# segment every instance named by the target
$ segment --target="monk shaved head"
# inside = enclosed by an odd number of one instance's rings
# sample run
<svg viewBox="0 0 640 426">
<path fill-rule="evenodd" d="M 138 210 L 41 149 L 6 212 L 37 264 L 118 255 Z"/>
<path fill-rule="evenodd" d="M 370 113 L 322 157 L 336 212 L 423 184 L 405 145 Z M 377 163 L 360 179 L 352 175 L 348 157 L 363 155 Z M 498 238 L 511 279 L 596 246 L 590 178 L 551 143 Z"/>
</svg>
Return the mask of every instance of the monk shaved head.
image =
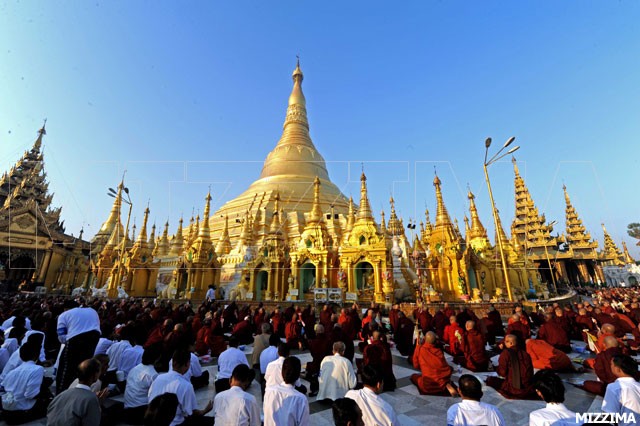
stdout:
<svg viewBox="0 0 640 426">
<path fill-rule="evenodd" d="M 617 339 L 613 336 L 607 336 L 604 338 L 604 342 L 605 348 L 609 348 L 618 347 L 619 345 L 619 343 Z"/>
<path fill-rule="evenodd" d="M 544 318 L 545 322 L 549 322 L 553 320 L 553 315 L 549 313 L 545 313 L 544 316 Z"/>
<path fill-rule="evenodd" d="M 430 331 L 425 335 L 425 342 L 428 343 L 432 344 L 436 342 L 437 338 L 436 334 L 434 332 Z"/>
<path fill-rule="evenodd" d="M 520 321 L 521 318 L 519 314 L 513 314 L 511 317 L 512 320 L 516 322 L 519 321 Z"/>
<path fill-rule="evenodd" d="M 606 323 L 602 325 L 601 329 L 603 333 L 612 334 L 616 333 L 615 332 L 615 326 L 611 325 L 613 324 Z"/>
<path fill-rule="evenodd" d="M 465 326 L 466 330 L 471 330 L 475 328 L 475 322 L 470 320 L 466 322 Z"/>
<path fill-rule="evenodd" d="M 583 308 L 582 307 L 579 311 L 579 314 L 582 315 L 586 315 L 587 311 Z"/>
<path fill-rule="evenodd" d="M 380 338 L 380 334 L 381 334 L 379 330 L 374 330 L 372 334 L 372 340 L 379 340 Z"/>
<path fill-rule="evenodd" d="M 517 337 L 514 335 L 506 335 L 504 339 L 505 347 L 507 348 L 511 348 L 516 346 L 517 344 Z"/>
<path fill-rule="evenodd" d="M 457 322 L 456 320 L 456 316 L 452 315 L 451 317 L 450 315 L 450 323 L 453 324 Z"/>
</svg>

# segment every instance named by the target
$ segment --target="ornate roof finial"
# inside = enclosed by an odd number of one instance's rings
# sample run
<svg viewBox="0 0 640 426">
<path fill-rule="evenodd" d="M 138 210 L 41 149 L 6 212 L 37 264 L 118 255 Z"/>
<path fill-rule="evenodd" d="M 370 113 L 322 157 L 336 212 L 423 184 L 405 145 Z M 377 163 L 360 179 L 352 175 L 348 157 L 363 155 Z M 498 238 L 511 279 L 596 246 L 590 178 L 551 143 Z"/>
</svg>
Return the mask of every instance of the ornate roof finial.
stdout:
<svg viewBox="0 0 640 426">
<path fill-rule="evenodd" d="M 482 238 L 487 236 L 486 230 L 480 221 L 475 202 L 475 196 L 469 188 L 468 197 L 470 205 L 469 209 L 471 217 L 470 238 Z"/>
<path fill-rule="evenodd" d="M 363 170 L 360 178 L 361 182 L 360 199 L 360 204 L 357 216 L 359 220 L 360 219 L 372 219 L 373 217 L 371 209 L 369 202 L 366 182 L 367 178 Z"/>
</svg>

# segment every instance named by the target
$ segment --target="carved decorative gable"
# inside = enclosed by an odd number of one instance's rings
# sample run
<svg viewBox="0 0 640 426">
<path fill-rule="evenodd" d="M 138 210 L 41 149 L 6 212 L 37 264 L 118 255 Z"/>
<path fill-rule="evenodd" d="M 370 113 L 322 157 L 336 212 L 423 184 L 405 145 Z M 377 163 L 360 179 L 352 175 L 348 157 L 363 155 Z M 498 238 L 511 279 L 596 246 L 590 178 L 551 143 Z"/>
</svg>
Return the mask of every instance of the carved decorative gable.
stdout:
<svg viewBox="0 0 640 426">
<path fill-rule="evenodd" d="M 35 217 L 30 213 L 25 213 L 12 218 L 9 227 L 9 232 L 15 232 L 27 234 L 31 234 L 32 235 L 36 233 L 36 228 L 37 222 Z"/>
</svg>

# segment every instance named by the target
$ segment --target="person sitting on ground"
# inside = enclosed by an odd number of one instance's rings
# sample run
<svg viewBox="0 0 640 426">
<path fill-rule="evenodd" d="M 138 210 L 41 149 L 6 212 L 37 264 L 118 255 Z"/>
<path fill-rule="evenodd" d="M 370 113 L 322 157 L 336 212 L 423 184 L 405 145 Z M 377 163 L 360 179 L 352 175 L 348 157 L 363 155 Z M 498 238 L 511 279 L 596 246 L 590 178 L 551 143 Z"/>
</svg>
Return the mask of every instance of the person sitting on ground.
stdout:
<svg viewBox="0 0 640 426">
<path fill-rule="evenodd" d="M 357 383 L 357 379 L 351 362 L 343 357 L 345 346 L 343 342 L 335 342 L 333 345 L 333 355 L 324 357 L 320 367 L 318 400 L 328 399 L 333 400 L 344 397 L 348 390 L 354 388 Z"/>
<path fill-rule="evenodd" d="M 150 346 L 144 350 L 141 363 L 134 367 L 128 374 L 125 390 L 124 399 L 124 414 L 123 418 L 130 424 L 139 424 L 143 423 L 145 413 L 148 407 L 148 392 L 151 385 L 159 373 L 155 370 L 155 364 L 160 358 L 160 349 L 156 346 Z"/>
<path fill-rule="evenodd" d="M 446 361 L 444 355 L 441 349 L 436 346 L 436 334 L 433 332 L 428 332 L 424 338 L 424 343 L 417 345 L 413 355 L 413 366 L 421 371 L 421 374 L 413 374 L 411 377 L 411 382 L 418 387 L 420 394 L 451 396 L 458 395 L 455 387 L 451 382 L 452 367 Z"/>
<path fill-rule="evenodd" d="M 524 350 L 524 343 L 527 339 L 531 337 L 531 333 L 530 328 L 526 323 L 522 321 L 519 314 L 513 314 L 509 319 L 507 328 L 505 331 L 505 335 L 512 335 L 516 336 L 519 346 Z"/>
<path fill-rule="evenodd" d="M 542 340 L 534 339 L 527 339 L 526 344 L 526 350 L 532 360 L 532 364 L 535 369 L 544 370 L 552 370 L 557 372 L 561 371 L 566 372 L 580 372 L 584 369 L 575 366 L 567 354 L 552 346 L 548 343 Z"/>
<path fill-rule="evenodd" d="M 159 395 L 149 402 L 149 405 L 145 414 L 144 415 L 144 426 L 170 426 L 176 414 L 179 404 L 178 397 L 173 393 L 166 393 Z"/>
<path fill-rule="evenodd" d="M 46 389 L 42 389 L 44 374 L 44 367 L 34 364 L 40 353 L 40 349 L 37 345 L 27 342 L 18 350 L 22 363 L 16 368 L 8 372 L 2 383 L 6 392 L 2 397 L 2 405 L 5 420 L 9 425 L 26 423 L 45 416 L 52 394 Z"/>
<path fill-rule="evenodd" d="M 79 380 L 79 384 L 74 387 L 70 387 L 56 396 L 48 407 L 47 414 L 47 425 L 52 426 L 66 426 L 99 425 L 101 421 L 101 400 L 106 397 L 108 390 L 106 389 L 97 394 L 91 391 L 91 385 L 97 381 L 100 375 L 101 369 L 100 363 L 96 359 L 92 358 L 81 362 L 77 368 L 77 376 Z"/>
<path fill-rule="evenodd" d="M 389 345 L 386 340 L 386 336 L 379 330 L 374 330 L 371 337 L 371 343 L 364 347 L 362 362 L 362 366 L 371 365 L 383 372 L 384 386 L 384 391 L 394 391 L 396 388 L 396 379 L 393 370 L 393 364 L 390 346 Z"/>
<path fill-rule="evenodd" d="M 480 332 L 475 328 L 476 324 L 474 321 L 467 321 L 465 325 L 466 332 L 463 336 L 461 348 L 465 358 L 461 359 L 463 366 L 473 372 L 487 371 L 489 363 L 489 357 L 487 354 L 485 349 L 486 341 Z"/>
<path fill-rule="evenodd" d="M 332 413 L 335 426 L 365 426 L 362 411 L 354 400 L 349 398 L 338 398 L 332 405 Z"/>
<path fill-rule="evenodd" d="M 607 386 L 606 391 L 602 405 L 602 411 L 606 413 L 615 413 L 623 415 L 628 415 L 626 421 L 619 421 L 617 426 L 635 425 L 640 417 L 640 385 L 638 382 L 638 364 L 634 359 L 627 355 L 615 355 L 611 361 L 611 369 L 617 378 L 614 382 Z"/>
<path fill-rule="evenodd" d="M 537 335 L 537 339 L 545 341 L 556 348 L 566 353 L 572 352 L 568 334 L 562 326 L 560 322 L 554 320 L 553 314 L 547 313 L 544 316 L 545 321 L 540 328 Z"/>
<path fill-rule="evenodd" d="M 350 390 L 345 394 L 345 398 L 353 399 L 357 404 L 362 412 L 362 418 L 365 425 L 379 425 L 398 426 L 400 425 L 393 407 L 378 395 L 383 391 L 383 377 L 381 372 L 370 365 L 366 365 L 360 372 L 364 387 L 358 390 Z"/>
<path fill-rule="evenodd" d="M 575 424 L 576 417 L 574 412 L 570 410 L 564 405 L 565 397 L 565 389 L 561 378 L 555 373 L 549 370 L 540 370 L 533 377 L 533 387 L 537 395 L 546 402 L 546 407 L 531 412 L 529 416 L 529 426 L 560 426 L 566 424 Z"/>
<path fill-rule="evenodd" d="M 622 350 L 619 346 L 618 340 L 613 336 L 606 336 L 604 339 L 605 350 L 597 354 L 594 364 L 594 369 L 599 381 L 587 380 L 583 383 L 582 388 L 587 391 L 604 397 L 607 386 L 615 381 L 616 377 L 611 368 L 611 361 L 614 356 L 623 354 Z"/>
<path fill-rule="evenodd" d="M 223 352 L 222 352 L 218 358 L 218 372 L 217 379 L 215 383 L 216 394 L 222 392 L 230 388 L 229 380 L 235 367 L 240 364 L 245 364 L 249 366 L 246 356 L 242 350 L 238 349 L 239 342 L 233 335 L 229 340 L 229 347 Z"/>
<path fill-rule="evenodd" d="M 483 395 L 481 382 L 473 375 L 464 374 L 460 378 L 458 384 L 458 391 L 462 399 L 460 403 L 453 404 L 447 411 L 447 426 L 484 425 L 505 426 L 506 424 L 500 411 L 495 406 L 480 401 Z"/>
<path fill-rule="evenodd" d="M 185 350 L 178 350 L 174 352 L 172 359 L 172 370 L 166 373 L 158 375 L 149 388 L 148 400 L 152 400 L 156 397 L 167 392 L 176 394 L 179 402 L 178 408 L 171 424 L 173 426 L 184 424 L 207 424 L 212 425 L 214 420 L 212 417 L 205 417 L 204 415 L 213 409 L 213 403 L 211 400 L 203 410 L 198 410 L 194 389 L 190 382 L 183 376 L 190 369 L 190 354 Z M 190 419 L 190 417 L 195 417 L 195 419 Z"/>
<path fill-rule="evenodd" d="M 449 319 L 450 323 L 445 327 L 443 339 L 448 345 L 445 350 L 454 357 L 463 355 L 462 348 L 462 343 L 464 331 L 457 322 L 456 316 L 452 315 Z"/>
<path fill-rule="evenodd" d="M 281 342 L 281 341 L 277 334 L 274 333 L 269 336 L 269 347 L 263 350 L 260 356 L 260 383 L 261 387 L 262 395 L 264 395 L 265 382 L 265 375 L 268 364 L 278 359 L 278 346 Z"/>
<path fill-rule="evenodd" d="M 260 415 L 260 408 L 254 396 L 247 392 L 255 376 L 255 371 L 244 364 L 240 364 L 234 368 L 230 381 L 230 389 L 216 395 L 214 401 L 214 411 L 215 423 L 219 425 L 250 426 L 260 426 L 261 422 Z"/>
<path fill-rule="evenodd" d="M 291 356 L 285 359 L 282 366 L 282 374 L 284 383 L 266 387 L 263 406 L 264 414 L 264 426 L 279 426 L 283 425 L 298 426 L 306 426 L 310 424 L 309 419 L 309 404 L 306 396 L 294 389 L 295 382 L 299 379 L 301 368 L 300 360 L 296 357 Z"/>
<path fill-rule="evenodd" d="M 290 347 L 285 343 L 280 342 L 278 346 L 278 358 L 267 365 L 264 378 L 265 380 L 265 387 L 277 385 L 284 383 L 282 372 L 282 367 L 284 362 L 290 353 Z M 295 389 L 306 395 L 306 389 L 299 379 L 295 383 Z"/>
<path fill-rule="evenodd" d="M 195 390 L 208 386 L 210 376 L 208 371 L 202 369 L 199 359 L 195 352 L 195 342 L 192 341 L 187 347 L 187 349 L 190 353 L 190 369 L 185 373 L 185 377 L 191 382 Z"/>
<path fill-rule="evenodd" d="M 501 353 L 496 371 L 500 377 L 488 377 L 486 382 L 488 386 L 491 386 L 508 399 L 531 399 L 535 397 L 535 393 L 533 392 L 531 380 L 533 375 L 533 368 L 531 358 L 526 351 L 519 347 L 517 337 L 513 335 L 506 335 L 504 341 L 504 348 Z"/>
<path fill-rule="evenodd" d="M 263 322 L 260 327 L 261 333 L 256 335 L 253 340 L 253 350 L 251 358 L 251 364 L 253 369 L 259 369 L 260 365 L 260 356 L 263 350 L 269 347 L 269 339 L 271 335 L 271 326 L 269 323 Z"/>
</svg>

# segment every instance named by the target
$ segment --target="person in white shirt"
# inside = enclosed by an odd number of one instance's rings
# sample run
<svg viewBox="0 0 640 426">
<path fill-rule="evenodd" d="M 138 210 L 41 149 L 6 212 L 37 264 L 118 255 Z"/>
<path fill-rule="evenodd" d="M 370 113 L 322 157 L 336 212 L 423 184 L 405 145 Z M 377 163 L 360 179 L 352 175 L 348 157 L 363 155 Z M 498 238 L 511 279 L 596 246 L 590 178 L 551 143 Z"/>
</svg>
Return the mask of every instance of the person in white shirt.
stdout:
<svg viewBox="0 0 640 426">
<path fill-rule="evenodd" d="M 332 412 L 335 426 L 365 426 L 361 409 L 353 399 L 347 398 L 338 398 L 332 405 Z"/>
<path fill-rule="evenodd" d="M 611 371 L 617 378 L 615 381 L 607 386 L 602 406 L 602 411 L 606 413 L 618 413 L 624 417 L 618 421 L 618 426 L 634 425 L 640 421 L 640 385 L 637 380 L 639 374 L 637 362 L 629 356 L 625 355 L 615 355 L 611 361 Z"/>
<path fill-rule="evenodd" d="M 120 340 L 112 344 L 107 350 L 107 354 L 109 358 L 109 364 L 107 372 L 106 380 L 108 384 L 113 384 L 118 383 L 117 372 L 121 364 L 121 358 L 124 351 L 133 347 L 131 343 L 132 337 L 132 329 L 126 326 L 121 329 L 119 334 Z"/>
<path fill-rule="evenodd" d="M 255 371 L 244 364 L 240 364 L 234 368 L 230 382 L 231 388 L 228 390 L 216 395 L 214 401 L 214 409 L 215 425 L 220 426 L 261 426 L 260 409 L 255 397 L 246 391 L 250 386 L 255 376 Z"/>
<path fill-rule="evenodd" d="M 144 334 L 140 331 L 136 331 L 134 334 L 134 346 L 124 349 L 121 354 L 117 367 L 117 371 L 121 371 L 125 381 L 129 372 L 129 371 L 141 362 L 144 350 L 143 345 L 146 339 L 146 334 Z"/>
<path fill-rule="evenodd" d="M 269 346 L 262 351 L 259 358 L 260 377 L 261 395 L 264 396 L 265 386 L 265 375 L 268 364 L 278 359 L 278 346 L 281 342 L 281 341 L 277 334 L 273 333 L 269 337 Z"/>
<path fill-rule="evenodd" d="M 305 395 L 295 390 L 294 383 L 299 379 L 301 368 L 301 362 L 297 357 L 291 356 L 284 360 L 282 368 L 282 375 L 285 383 L 266 387 L 263 406 L 264 416 L 264 426 L 306 426 L 310 424 L 309 415 L 309 404 Z"/>
<path fill-rule="evenodd" d="M 6 392 L 2 398 L 4 420 L 9 424 L 22 424 L 45 416 L 51 395 L 47 389 L 42 389 L 44 374 L 44 368 L 35 364 L 39 356 L 40 348 L 31 342 L 27 342 L 20 348 L 19 352 L 23 362 L 16 368 L 9 372 L 1 383 Z"/>
<path fill-rule="evenodd" d="M 215 300 L 215 290 L 213 285 L 209 285 L 205 296 L 205 300 L 208 302 L 216 301 Z"/>
<path fill-rule="evenodd" d="M 319 391 L 317 397 L 318 401 L 326 399 L 334 400 L 344 397 L 349 390 L 355 387 L 357 383 L 357 379 L 351 362 L 343 356 L 346 348 L 344 342 L 338 341 L 333 344 L 333 355 L 324 357 L 320 367 L 319 380 Z"/>
<path fill-rule="evenodd" d="M 567 426 L 576 424 L 576 414 L 564 405 L 565 395 L 565 389 L 561 379 L 557 374 L 550 370 L 539 370 L 533 377 L 533 387 L 538 396 L 546 402 L 546 407 L 531 412 L 529 416 L 529 426 Z"/>
<path fill-rule="evenodd" d="M 56 391 L 60 393 L 68 388 L 69 386 L 77 376 L 77 368 L 80 363 L 92 357 L 98 342 L 101 333 L 99 315 L 93 308 L 87 307 L 77 307 L 75 302 L 67 300 L 65 303 L 65 311 L 57 317 L 57 332 L 60 342 L 65 344 L 61 357 L 56 378 Z"/>
<path fill-rule="evenodd" d="M 172 393 L 177 396 L 179 404 L 175 416 L 171 422 L 170 426 L 193 423 L 213 425 L 214 417 L 205 417 L 204 415 L 213 409 L 213 403 L 211 400 L 203 410 L 196 409 L 196 399 L 193 387 L 189 381 L 183 375 L 188 371 L 190 366 L 190 354 L 185 350 L 178 350 L 173 354 L 172 363 L 172 370 L 167 373 L 158 375 L 151 385 L 149 389 L 148 397 L 149 401 L 165 393 Z"/>
<path fill-rule="evenodd" d="M 7 330 L 13 326 L 13 322 L 16 317 L 16 315 L 11 316 L 11 317 L 4 321 L 0 327 L 1 329 L 6 331 Z M 29 318 L 25 316 L 25 326 L 27 330 L 31 330 L 31 322 Z"/>
<path fill-rule="evenodd" d="M 124 414 L 123 418 L 132 424 L 139 424 L 143 423 L 144 417 L 149 401 L 148 395 L 150 386 L 158 375 L 154 365 L 160 358 L 160 351 L 158 347 L 153 346 L 144 350 L 142 357 L 141 363 L 130 370 L 127 378 L 124 396 Z"/>
<path fill-rule="evenodd" d="M 465 374 L 460 377 L 458 384 L 458 392 L 462 398 L 462 402 L 451 405 L 447 412 L 447 426 L 484 425 L 505 426 L 506 424 L 500 411 L 493 405 L 481 402 L 479 401 L 483 395 L 481 382 L 474 375 Z"/>
<path fill-rule="evenodd" d="M 349 398 L 355 400 L 361 411 L 363 420 L 365 425 L 400 426 L 397 416 L 391 405 L 382 399 L 378 394 L 382 392 L 383 386 L 383 373 L 370 365 L 366 365 L 360 373 L 364 386 L 361 390 L 350 390 L 345 394 L 345 398 Z"/>
<path fill-rule="evenodd" d="M 230 388 L 229 380 L 235 367 L 240 364 L 250 365 L 244 352 L 238 349 L 238 340 L 232 335 L 228 344 L 228 348 L 223 352 L 222 352 L 218 358 L 218 372 L 215 384 L 215 389 L 216 393 L 220 393 Z"/>
<path fill-rule="evenodd" d="M 113 341 L 106 337 L 100 337 L 98 343 L 94 352 L 94 355 L 106 354 L 108 349 L 114 344 L 114 341 Z"/>
</svg>

